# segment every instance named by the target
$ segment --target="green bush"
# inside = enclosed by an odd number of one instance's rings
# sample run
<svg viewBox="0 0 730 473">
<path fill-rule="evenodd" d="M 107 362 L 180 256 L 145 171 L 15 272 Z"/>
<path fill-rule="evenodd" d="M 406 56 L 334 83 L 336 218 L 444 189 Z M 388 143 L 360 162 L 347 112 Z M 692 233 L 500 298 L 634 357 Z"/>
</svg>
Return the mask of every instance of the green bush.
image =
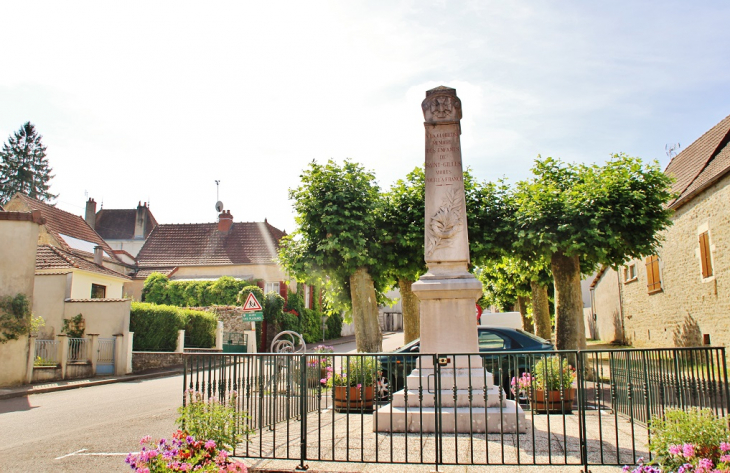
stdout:
<svg viewBox="0 0 730 473">
<path fill-rule="evenodd" d="M 302 284 L 298 284 L 297 288 L 297 292 L 288 291 L 288 296 L 284 310 L 289 311 L 293 310 L 298 314 L 296 315 L 301 315 L 304 308 L 304 304 L 303 297 L 304 289 Z"/>
<path fill-rule="evenodd" d="M 151 303 L 162 304 L 167 304 L 169 301 L 167 295 L 167 287 L 169 283 L 169 278 L 161 273 L 154 272 L 147 277 L 144 283 L 142 294 L 142 301 Z"/>
<path fill-rule="evenodd" d="M 218 319 L 216 315 L 208 312 L 184 309 L 181 312 L 186 321 L 185 326 L 185 346 L 199 348 L 211 348 L 215 346 L 215 334 Z"/>
<path fill-rule="evenodd" d="M 130 331 L 134 333 L 133 349 L 137 351 L 174 351 L 177 343 L 178 331 L 185 327 L 185 320 L 183 315 L 177 307 L 147 303 L 132 302 L 131 306 L 130 321 Z"/>
<path fill-rule="evenodd" d="M 220 305 L 236 305 L 238 295 L 243 287 L 250 285 L 245 281 L 238 281 L 231 277 L 227 276 L 223 276 L 211 284 L 209 291 L 209 296 L 212 303 Z"/>
<path fill-rule="evenodd" d="M 294 331 L 300 334 L 300 318 L 295 315 L 291 313 L 283 313 L 281 318 L 280 331 Z"/>
<path fill-rule="evenodd" d="M 274 292 L 270 292 L 265 296 L 265 300 L 258 299 L 263 305 L 263 312 L 264 320 L 275 323 L 280 321 L 283 314 L 283 310 L 285 303 L 284 298 Z"/>
<path fill-rule="evenodd" d="M 143 301 L 152 303 L 172 305 L 182 307 L 208 307 L 214 305 L 235 305 L 239 294 L 242 288 L 252 286 L 253 281 L 240 281 L 228 276 L 224 276 L 215 281 L 171 281 L 165 276 L 159 273 L 152 273 L 145 281 L 142 295 Z"/>
<path fill-rule="evenodd" d="M 326 323 L 326 339 L 330 340 L 333 339 L 340 338 L 342 330 L 342 317 L 338 314 L 333 314 L 328 317 Z"/>
<path fill-rule="evenodd" d="M 300 318 L 300 332 L 304 338 L 306 343 L 315 343 L 322 340 L 322 338 L 321 313 L 311 309 L 303 309 Z"/>
</svg>

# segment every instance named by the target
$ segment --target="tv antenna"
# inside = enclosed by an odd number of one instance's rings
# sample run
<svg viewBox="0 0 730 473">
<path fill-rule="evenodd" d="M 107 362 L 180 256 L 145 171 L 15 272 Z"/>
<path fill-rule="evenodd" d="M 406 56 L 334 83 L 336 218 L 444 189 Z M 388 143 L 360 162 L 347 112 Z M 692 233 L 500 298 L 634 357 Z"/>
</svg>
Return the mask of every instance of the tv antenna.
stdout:
<svg viewBox="0 0 730 473">
<path fill-rule="evenodd" d="M 220 213 L 221 212 L 223 211 L 223 204 L 219 199 L 219 188 L 220 180 L 215 180 L 216 186 L 216 195 L 217 201 L 215 205 L 216 211 Z"/>
<path fill-rule="evenodd" d="M 678 154 L 677 150 L 681 147 L 680 143 L 677 143 L 673 144 L 666 144 L 665 147 L 665 151 L 668 157 L 671 159 Z"/>
</svg>

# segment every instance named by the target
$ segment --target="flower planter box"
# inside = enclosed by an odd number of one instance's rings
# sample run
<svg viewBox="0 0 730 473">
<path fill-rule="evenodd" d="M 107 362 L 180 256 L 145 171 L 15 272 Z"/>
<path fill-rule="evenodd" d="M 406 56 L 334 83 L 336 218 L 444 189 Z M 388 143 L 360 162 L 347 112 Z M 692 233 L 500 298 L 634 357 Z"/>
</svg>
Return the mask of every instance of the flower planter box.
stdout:
<svg viewBox="0 0 730 473">
<path fill-rule="evenodd" d="M 563 391 L 563 399 L 559 390 L 550 391 L 538 390 L 533 391 L 530 400 L 531 407 L 537 412 L 542 413 L 572 413 L 573 403 L 577 391 L 574 387 Z"/>
<path fill-rule="evenodd" d="M 334 407 L 337 412 L 348 411 L 358 411 L 362 410 L 371 411 L 373 408 L 374 392 L 374 386 L 368 386 L 363 388 L 340 386 L 334 386 Z"/>
</svg>

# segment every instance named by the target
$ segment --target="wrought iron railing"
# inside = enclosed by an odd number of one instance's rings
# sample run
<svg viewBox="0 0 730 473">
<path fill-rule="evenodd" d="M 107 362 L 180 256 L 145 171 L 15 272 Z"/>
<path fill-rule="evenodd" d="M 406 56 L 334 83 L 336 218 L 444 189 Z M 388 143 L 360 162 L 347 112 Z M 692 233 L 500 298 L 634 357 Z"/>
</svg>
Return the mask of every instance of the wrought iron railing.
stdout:
<svg viewBox="0 0 730 473">
<path fill-rule="evenodd" d="M 35 340 L 35 347 L 34 366 L 54 366 L 58 364 L 58 341 L 54 340 Z"/>
<path fill-rule="evenodd" d="M 297 460 L 302 469 L 307 461 L 317 461 L 454 465 L 575 465 L 582 466 L 635 464 L 640 457 L 650 458 L 648 422 L 671 408 L 707 407 L 720 417 L 728 416 L 728 390 L 724 348 L 685 348 L 653 350 L 524 351 L 483 352 L 478 355 L 460 354 L 242 354 L 185 354 L 184 388 L 223 398 L 232 390 L 238 391 L 237 406 L 249 415 L 247 427 L 255 430 L 237 450 L 240 455 L 250 458 Z M 557 387 L 554 393 L 543 392 L 537 378 L 550 378 Z M 378 374 L 371 390 L 362 388 L 369 384 L 368 368 L 377 364 Z M 342 383 L 351 379 L 352 389 L 336 389 L 333 385 Z M 550 366 L 561 367 L 564 359 L 569 368 L 552 373 Z M 345 377 L 328 381 L 332 373 L 338 373 Z"/>
<path fill-rule="evenodd" d="M 88 361 L 88 348 L 89 340 L 84 338 L 68 338 L 68 355 L 67 362 L 84 362 Z"/>
</svg>

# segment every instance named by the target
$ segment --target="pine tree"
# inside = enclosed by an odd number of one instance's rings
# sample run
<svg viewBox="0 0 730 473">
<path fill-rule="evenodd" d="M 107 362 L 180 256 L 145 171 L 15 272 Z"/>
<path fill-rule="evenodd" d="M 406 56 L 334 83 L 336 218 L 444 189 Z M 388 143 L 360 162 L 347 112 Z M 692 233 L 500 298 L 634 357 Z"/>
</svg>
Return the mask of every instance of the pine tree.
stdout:
<svg viewBox="0 0 730 473">
<path fill-rule="evenodd" d="M 0 152 L 0 204 L 4 204 L 14 195 L 19 192 L 42 201 L 50 201 L 58 196 L 49 193 L 49 182 L 53 177 L 46 158 L 46 148 L 42 143 L 42 136 L 37 133 L 33 124 L 26 122 L 19 131 L 10 136 Z"/>
</svg>

